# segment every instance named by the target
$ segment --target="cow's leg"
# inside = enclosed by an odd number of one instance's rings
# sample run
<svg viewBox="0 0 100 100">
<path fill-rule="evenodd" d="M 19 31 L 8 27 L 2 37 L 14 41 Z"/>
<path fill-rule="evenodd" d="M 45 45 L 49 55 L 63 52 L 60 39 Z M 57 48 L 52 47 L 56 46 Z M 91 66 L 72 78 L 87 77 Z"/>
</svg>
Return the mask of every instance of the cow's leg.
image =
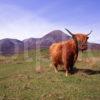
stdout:
<svg viewBox="0 0 100 100">
<path fill-rule="evenodd" d="M 74 69 L 73 65 L 74 67 L 74 63 L 71 63 L 69 69 L 69 70 L 71 73 Z"/>
<path fill-rule="evenodd" d="M 56 64 L 54 64 L 54 69 L 56 74 L 58 72 L 58 68 L 57 70 L 58 65 Z"/>
<path fill-rule="evenodd" d="M 66 78 L 68 76 L 69 70 L 68 64 L 66 64 L 64 65 L 66 73 L 65 71 Z"/>
<path fill-rule="evenodd" d="M 66 58 L 65 54 L 62 58 L 63 63 L 65 71 L 66 78 L 68 76 L 69 70 L 69 63 L 68 58 Z"/>
<path fill-rule="evenodd" d="M 72 74 L 73 73 L 75 68 L 74 69 L 74 65 L 77 59 L 78 55 L 73 55 L 75 56 L 71 56 L 69 62 L 69 67 L 70 65 L 69 70 Z"/>
<path fill-rule="evenodd" d="M 74 58 L 72 62 L 71 64 L 70 62 L 70 71 L 72 71 L 73 72 L 75 68 L 74 67 L 75 63 L 77 59 L 78 55 L 76 55 L 72 58 Z"/>
<path fill-rule="evenodd" d="M 68 75 L 68 70 L 66 70 L 66 78 Z"/>
</svg>

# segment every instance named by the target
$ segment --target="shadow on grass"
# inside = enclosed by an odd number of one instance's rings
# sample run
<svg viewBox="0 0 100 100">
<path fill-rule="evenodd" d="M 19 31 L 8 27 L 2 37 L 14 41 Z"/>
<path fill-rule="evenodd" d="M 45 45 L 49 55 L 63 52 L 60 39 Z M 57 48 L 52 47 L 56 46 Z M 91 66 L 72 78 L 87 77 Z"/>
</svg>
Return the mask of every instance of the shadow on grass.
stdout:
<svg viewBox="0 0 100 100">
<path fill-rule="evenodd" d="M 83 73 L 89 75 L 91 75 L 100 74 L 100 70 L 96 70 L 88 69 L 82 69 L 76 68 L 72 71 L 69 72 L 72 74 Z M 58 70 L 60 71 L 65 73 L 65 70 Z"/>
<path fill-rule="evenodd" d="M 78 72 L 87 74 L 88 75 L 100 74 L 100 70 L 96 70 L 88 69 L 75 69 L 74 73 L 78 73 Z"/>
</svg>

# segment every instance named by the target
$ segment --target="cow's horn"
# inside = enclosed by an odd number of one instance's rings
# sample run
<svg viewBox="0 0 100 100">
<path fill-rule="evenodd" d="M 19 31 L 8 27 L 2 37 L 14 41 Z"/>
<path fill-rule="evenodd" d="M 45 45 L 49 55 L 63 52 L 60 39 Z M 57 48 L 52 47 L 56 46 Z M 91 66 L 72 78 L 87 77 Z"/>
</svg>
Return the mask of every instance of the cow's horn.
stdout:
<svg viewBox="0 0 100 100">
<path fill-rule="evenodd" d="M 74 34 L 67 29 L 65 28 L 66 31 L 73 36 Z"/>
<path fill-rule="evenodd" d="M 92 29 L 88 35 L 87 33 L 87 36 L 91 34 L 92 33 Z"/>
</svg>

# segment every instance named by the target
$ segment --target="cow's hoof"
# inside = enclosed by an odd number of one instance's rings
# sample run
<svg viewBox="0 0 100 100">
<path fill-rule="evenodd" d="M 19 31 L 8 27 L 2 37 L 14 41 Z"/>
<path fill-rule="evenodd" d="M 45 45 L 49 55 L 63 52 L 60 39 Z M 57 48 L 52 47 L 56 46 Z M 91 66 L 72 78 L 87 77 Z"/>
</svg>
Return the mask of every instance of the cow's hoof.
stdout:
<svg viewBox="0 0 100 100">
<path fill-rule="evenodd" d="M 58 73 L 57 69 L 56 71 L 55 69 L 55 73 Z"/>
<path fill-rule="evenodd" d="M 68 75 L 68 73 L 66 73 L 66 78 Z"/>
<path fill-rule="evenodd" d="M 51 68 L 54 66 L 51 64 L 48 66 Z"/>
</svg>

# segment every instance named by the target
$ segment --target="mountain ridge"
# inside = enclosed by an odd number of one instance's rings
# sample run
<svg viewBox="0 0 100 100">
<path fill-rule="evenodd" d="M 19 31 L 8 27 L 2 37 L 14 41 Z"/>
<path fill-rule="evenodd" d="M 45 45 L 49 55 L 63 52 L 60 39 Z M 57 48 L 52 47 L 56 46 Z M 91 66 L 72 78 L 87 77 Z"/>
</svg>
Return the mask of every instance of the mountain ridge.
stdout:
<svg viewBox="0 0 100 100">
<path fill-rule="evenodd" d="M 71 38 L 70 36 L 59 30 L 55 30 L 50 32 L 44 36 L 40 38 L 31 38 L 25 39 L 22 41 L 21 41 L 17 39 L 13 39 L 9 38 L 1 39 L 0 42 L 0 54 L 4 55 L 6 55 L 4 56 L 9 55 L 22 52 L 26 50 L 30 50 L 38 48 L 47 48 L 53 43 L 67 40 Z M 91 50 L 100 50 L 100 44 L 96 43 L 88 43 L 88 49 Z"/>
</svg>

